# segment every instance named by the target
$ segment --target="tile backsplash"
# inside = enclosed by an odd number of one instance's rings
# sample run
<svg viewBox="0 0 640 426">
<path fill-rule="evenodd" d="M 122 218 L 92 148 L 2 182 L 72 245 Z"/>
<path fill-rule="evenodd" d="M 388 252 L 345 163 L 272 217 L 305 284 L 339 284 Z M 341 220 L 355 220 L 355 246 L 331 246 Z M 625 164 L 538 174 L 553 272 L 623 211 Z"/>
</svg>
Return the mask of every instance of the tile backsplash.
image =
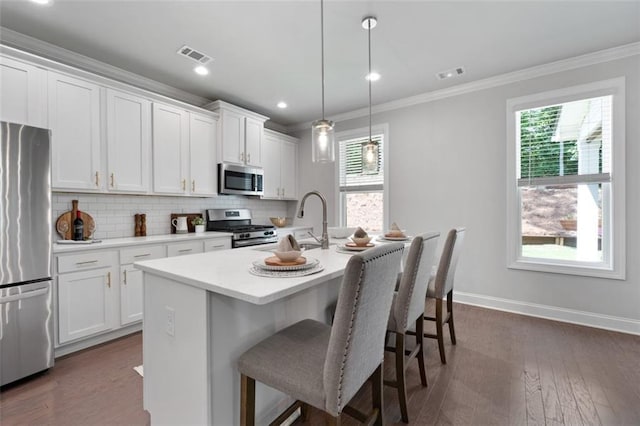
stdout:
<svg viewBox="0 0 640 426">
<path fill-rule="evenodd" d="M 278 216 L 287 216 L 289 202 L 273 200 L 262 200 L 239 196 L 222 196 L 211 198 L 200 198 L 157 196 L 116 195 L 112 194 L 85 194 L 53 192 L 52 197 L 53 227 L 58 216 L 72 209 L 71 200 L 77 199 L 79 203 L 79 209 L 91 215 L 96 223 L 96 228 L 94 237 L 99 239 L 129 237 L 134 236 L 134 215 L 138 213 L 146 213 L 147 221 L 147 235 L 170 234 L 170 213 L 204 213 L 205 209 L 218 208 L 250 208 L 253 217 L 252 224 L 270 224 L 269 217 Z M 59 236 L 54 228 L 54 240 Z"/>
</svg>

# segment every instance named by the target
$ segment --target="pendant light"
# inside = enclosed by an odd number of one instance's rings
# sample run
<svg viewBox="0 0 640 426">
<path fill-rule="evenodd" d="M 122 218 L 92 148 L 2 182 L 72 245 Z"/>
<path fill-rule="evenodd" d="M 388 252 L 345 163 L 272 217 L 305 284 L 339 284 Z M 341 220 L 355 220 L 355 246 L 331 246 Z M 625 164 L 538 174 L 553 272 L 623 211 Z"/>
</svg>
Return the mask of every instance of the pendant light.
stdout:
<svg viewBox="0 0 640 426">
<path fill-rule="evenodd" d="M 320 1 L 321 9 L 321 66 L 322 88 L 322 119 L 312 122 L 312 161 L 321 163 L 328 162 L 332 162 L 335 160 L 334 145 L 334 122 L 325 119 L 324 90 L 325 83 L 324 76 L 324 43 L 323 0 Z"/>
<path fill-rule="evenodd" d="M 368 75 L 367 75 L 369 94 L 369 137 L 367 142 L 362 145 L 362 158 L 363 172 L 366 173 L 374 174 L 378 173 L 378 143 L 373 141 L 372 136 L 372 92 L 371 88 L 373 77 L 372 78 L 371 55 L 371 31 L 377 24 L 377 19 L 373 16 L 367 16 L 362 21 L 362 26 L 368 33 Z"/>
</svg>

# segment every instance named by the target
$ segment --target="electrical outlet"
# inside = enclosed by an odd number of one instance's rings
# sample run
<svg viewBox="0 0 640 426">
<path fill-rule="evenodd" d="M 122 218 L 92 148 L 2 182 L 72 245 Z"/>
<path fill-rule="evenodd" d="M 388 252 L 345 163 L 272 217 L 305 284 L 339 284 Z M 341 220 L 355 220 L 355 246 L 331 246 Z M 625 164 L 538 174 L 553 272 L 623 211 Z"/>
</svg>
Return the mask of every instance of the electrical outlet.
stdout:
<svg viewBox="0 0 640 426">
<path fill-rule="evenodd" d="M 173 308 L 166 306 L 166 333 L 171 336 L 174 336 L 175 330 L 175 311 Z"/>
</svg>

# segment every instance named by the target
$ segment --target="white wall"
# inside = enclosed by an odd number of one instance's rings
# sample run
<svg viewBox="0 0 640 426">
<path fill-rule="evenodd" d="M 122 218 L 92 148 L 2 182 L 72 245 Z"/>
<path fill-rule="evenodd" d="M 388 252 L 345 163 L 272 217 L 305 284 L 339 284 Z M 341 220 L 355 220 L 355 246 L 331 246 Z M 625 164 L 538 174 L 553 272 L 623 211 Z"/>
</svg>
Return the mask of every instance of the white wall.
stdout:
<svg viewBox="0 0 640 426">
<path fill-rule="evenodd" d="M 218 208 L 222 209 L 231 208 L 250 208 L 252 215 L 252 224 L 270 224 L 269 217 L 280 216 L 286 216 L 287 210 L 287 202 L 272 200 L 263 200 L 239 196 L 221 196 L 210 198 L 159 196 L 116 195 L 104 194 L 78 194 L 57 192 L 52 195 L 53 227 L 58 216 L 72 208 L 71 200 L 75 199 L 79 200 L 79 210 L 84 211 L 92 216 L 96 224 L 95 238 L 117 238 L 134 236 L 134 214 L 143 213 L 147 215 L 147 235 L 157 235 L 170 233 L 170 213 L 203 213 L 207 209 Z M 58 235 L 54 227 L 54 236 Z"/>
<path fill-rule="evenodd" d="M 640 220 L 640 166 L 640 96 L 640 55 L 576 69 L 374 115 L 373 124 L 388 123 L 390 219 L 413 233 L 434 230 L 445 232 L 454 226 L 465 226 L 468 230 L 455 287 L 458 300 L 565 320 L 640 333 Z M 623 281 L 506 269 L 506 101 L 510 98 L 621 76 L 626 76 L 626 105 L 627 279 Z M 333 204 L 335 189 L 333 165 L 312 165 L 309 131 L 297 133 L 301 139 L 300 148 L 301 194 L 310 189 L 318 189 L 326 194 Z M 337 123 L 337 132 L 367 126 L 369 120 L 365 117 Z M 319 226 L 319 209 L 308 209 L 309 217 L 305 222 Z M 330 225 L 335 208 L 332 204 L 330 208 Z"/>
</svg>

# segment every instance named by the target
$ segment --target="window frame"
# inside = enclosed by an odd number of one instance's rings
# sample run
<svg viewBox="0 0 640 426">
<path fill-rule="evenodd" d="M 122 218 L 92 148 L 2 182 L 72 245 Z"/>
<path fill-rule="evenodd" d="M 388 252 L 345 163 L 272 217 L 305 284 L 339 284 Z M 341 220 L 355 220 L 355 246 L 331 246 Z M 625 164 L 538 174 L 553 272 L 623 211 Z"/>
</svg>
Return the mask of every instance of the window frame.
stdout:
<svg viewBox="0 0 640 426">
<path fill-rule="evenodd" d="M 625 202 L 625 77 L 611 79 L 509 99 L 506 104 L 507 156 L 506 200 L 507 230 L 507 268 L 534 271 L 624 280 L 626 275 Z M 580 263 L 551 259 L 527 258 L 521 255 L 522 240 L 521 229 L 521 205 L 520 190 L 518 186 L 518 159 L 516 111 L 519 111 L 607 95 L 612 95 L 612 135 L 610 191 L 604 195 L 609 198 L 608 214 L 603 219 L 603 228 L 608 227 L 610 231 L 602 241 L 603 251 L 603 261 L 596 263 Z"/>
<path fill-rule="evenodd" d="M 383 187 L 383 229 L 388 229 L 389 225 L 389 198 L 388 194 L 389 180 L 389 160 L 388 156 L 389 150 L 389 138 L 388 123 L 373 125 L 370 132 L 372 136 L 381 134 L 383 139 L 382 149 L 381 153 L 383 160 L 383 172 L 384 176 Z M 343 193 L 340 189 L 340 156 L 337 154 L 335 165 L 335 216 L 340 226 L 346 226 L 346 208 Z M 336 145 L 340 144 L 342 141 L 360 138 L 369 138 L 369 128 L 365 127 L 339 132 L 335 134 Z M 357 191 L 360 192 L 380 192 L 377 190 Z M 336 147 L 336 152 L 340 152 L 339 146 Z"/>
</svg>

